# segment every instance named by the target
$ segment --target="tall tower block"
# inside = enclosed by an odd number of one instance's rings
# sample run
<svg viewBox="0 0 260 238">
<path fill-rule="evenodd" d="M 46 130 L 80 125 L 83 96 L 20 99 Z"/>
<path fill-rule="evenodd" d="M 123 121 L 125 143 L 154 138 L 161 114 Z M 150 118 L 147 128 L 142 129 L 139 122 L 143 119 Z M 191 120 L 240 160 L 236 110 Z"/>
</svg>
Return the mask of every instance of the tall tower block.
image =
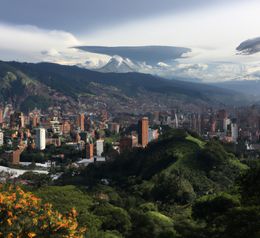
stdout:
<svg viewBox="0 0 260 238">
<path fill-rule="evenodd" d="M 146 147 L 148 143 L 148 135 L 149 125 L 149 121 L 147 117 L 143 117 L 139 122 L 138 124 L 139 130 L 138 136 L 139 144 L 143 146 L 141 147 Z"/>
<path fill-rule="evenodd" d="M 77 125 L 80 129 L 81 131 L 85 131 L 85 115 L 82 113 L 78 115 L 77 121 Z"/>
</svg>

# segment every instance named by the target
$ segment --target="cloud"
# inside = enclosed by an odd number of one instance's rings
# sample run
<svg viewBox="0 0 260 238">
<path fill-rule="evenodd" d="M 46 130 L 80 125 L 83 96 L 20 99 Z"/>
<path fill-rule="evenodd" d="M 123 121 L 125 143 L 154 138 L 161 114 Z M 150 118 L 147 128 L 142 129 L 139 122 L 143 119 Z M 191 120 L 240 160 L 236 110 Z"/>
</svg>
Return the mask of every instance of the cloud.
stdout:
<svg viewBox="0 0 260 238">
<path fill-rule="evenodd" d="M 41 29 L 34 26 L 22 25 L 9 25 L 0 23 L 0 51 L 2 60 L 12 60 L 29 61 L 33 62 L 41 61 L 44 55 L 58 55 L 60 51 L 62 51 L 67 48 L 75 45 L 79 45 L 80 41 L 74 36 L 70 33 L 62 31 Z"/>
<path fill-rule="evenodd" d="M 86 68 L 91 69 L 96 69 L 104 66 L 111 58 L 111 57 L 105 55 L 101 55 L 84 52 L 74 48 L 66 48 L 60 51 L 56 51 L 55 49 L 51 49 L 50 51 L 45 51 L 41 52 L 42 54 L 42 60 L 44 61 L 56 63 L 66 65 L 77 65 L 77 66 Z"/>
<path fill-rule="evenodd" d="M 160 64 L 155 67 L 150 68 L 144 67 L 139 70 L 142 72 L 155 74 L 159 76 L 171 79 L 184 79 L 187 81 L 201 81 L 208 82 L 225 81 L 235 79 L 242 79 L 248 72 L 251 68 L 250 64 L 246 67 L 242 65 L 235 63 L 228 62 L 204 63 L 185 63 L 176 61 L 174 64 L 165 66 Z"/>
<path fill-rule="evenodd" d="M 163 65 L 157 65 L 161 67 L 157 67 L 156 72 L 157 75 L 171 79 L 184 79 L 190 81 L 200 81 L 204 79 L 204 77 L 203 77 L 207 71 L 209 65 L 205 64 L 197 64 L 185 63 L 175 62 L 174 64 L 165 66 Z"/>
<path fill-rule="evenodd" d="M 156 65 L 163 68 L 168 68 L 171 66 L 163 62 L 160 62 Z"/>
<path fill-rule="evenodd" d="M 15 60 L 16 61 L 39 62 L 44 61 L 69 65 L 75 65 L 93 67 L 99 67 L 105 64 L 111 57 L 84 52 L 72 47 L 83 44 L 72 34 L 66 31 L 42 29 L 34 26 L 26 25 L 15 25 L 5 24 L 0 22 L 0 60 L 11 61 Z"/>
<path fill-rule="evenodd" d="M 105 54 L 111 56 L 115 55 L 119 55 L 124 58 L 128 58 L 133 61 L 139 62 L 144 62 L 151 65 L 156 65 L 160 62 L 168 63 L 176 59 L 181 58 L 184 56 L 182 55 L 191 51 L 191 49 L 182 47 L 164 46 L 131 46 L 113 47 L 93 46 L 81 46 L 75 48 L 88 52 L 90 52 L 100 54 Z"/>
<path fill-rule="evenodd" d="M 133 21 L 149 17 L 153 17 L 167 13 L 174 14 L 181 12 L 191 11 L 196 9 L 213 5 L 214 7 L 221 5 L 227 1 L 223 0 L 168 0 L 133 0 L 129 1 L 115 0 L 78 0 L 74 1 L 68 0 L 27 0 L 23 1 L 19 0 L 1 0 L 0 15 L 2 20 L 16 24 L 26 24 L 28 23 L 39 26 L 43 28 L 57 28 L 72 32 L 83 32 L 87 33 L 95 31 L 99 28 L 103 28 L 109 26 L 113 27 L 117 24 Z M 234 2 L 243 1 L 245 0 L 229 0 L 229 2 Z"/>
<path fill-rule="evenodd" d="M 258 37 L 256 38 L 250 39 L 243 42 L 236 48 L 237 51 L 244 55 L 250 55 L 255 54 L 259 52 L 260 52 L 260 37 Z"/>
<path fill-rule="evenodd" d="M 242 79 L 248 75 L 251 75 L 250 79 L 254 77 L 259 77 L 260 64 L 257 55 L 253 56 L 252 55 L 244 56 L 242 61 L 240 56 L 235 55 L 234 49 L 240 40 L 225 47 L 227 41 L 220 42 L 224 48 L 214 44 L 211 48 L 207 48 L 205 42 L 200 43 L 205 48 L 195 47 L 182 40 L 176 43 L 175 39 L 170 37 L 168 34 L 169 29 L 177 29 L 175 36 L 180 35 L 186 29 L 191 29 L 185 24 L 178 27 L 171 26 L 175 22 L 171 20 L 168 25 L 160 24 L 156 26 L 152 23 L 150 33 L 155 31 L 151 30 L 163 25 L 166 32 L 159 38 L 169 39 L 168 45 L 175 43 L 178 45 L 187 45 L 191 48 L 163 46 L 125 47 L 88 47 L 84 48 L 86 51 L 73 47 L 84 45 L 84 43 L 71 33 L 66 31 L 43 29 L 38 27 L 27 25 L 9 25 L 0 22 L 0 60 L 12 60 L 34 62 L 45 61 L 69 65 L 77 65 L 81 67 L 96 69 L 102 67 L 110 60 L 112 55 L 119 55 L 134 61 L 139 67 L 139 72 L 150 73 L 169 78 L 176 78 L 180 77 L 194 79 L 200 78 L 204 81 L 221 81 L 233 79 Z M 246 50 L 247 54 L 255 52 L 258 48 L 259 37 L 242 43 L 241 44 L 242 51 Z M 152 39 L 147 32 L 143 32 L 146 40 Z M 194 42 L 194 38 L 187 35 L 182 39 L 190 39 Z M 114 37 L 121 41 L 122 40 L 112 31 Z M 192 29 L 200 29 L 203 27 L 192 27 Z M 250 31 L 249 34 L 243 33 L 243 35 L 253 35 Z M 147 30 L 146 27 L 142 27 L 142 31 Z M 202 32 L 208 32 L 206 27 Z M 136 32 L 130 32 L 131 37 Z M 105 37 L 98 37 L 102 39 L 108 39 Z M 125 34 L 120 31 L 120 36 Z M 199 36 L 201 42 L 203 37 Z M 191 32 L 195 37 L 195 32 Z M 126 35 L 127 39 L 132 39 Z M 154 32 L 158 35 L 160 32 Z M 220 38 L 213 36 L 217 39 L 221 39 Z M 163 19 L 162 23 L 166 23 Z"/>
<path fill-rule="evenodd" d="M 61 55 L 61 53 L 55 49 L 51 48 L 53 49 L 47 50 L 40 51 L 42 52 L 40 53 L 44 56 L 56 57 Z"/>
<path fill-rule="evenodd" d="M 189 72 L 195 70 L 205 70 L 209 67 L 208 66 L 207 64 L 179 64 L 177 68 L 181 70 Z"/>
<path fill-rule="evenodd" d="M 192 59 L 190 54 L 188 58 L 182 58 L 182 54 L 179 54 L 181 58 L 177 58 L 166 63 L 165 61 L 158 61 L 158 55 L 154 55 L 150 52 L 142 56 L 144 60 L 148 59 L 148 55 L 153 64 L 150 64 L 145 61 L 141 62 L 135 61 L 132 59 L 139 59 L 138 56 L 139 51 L 131 51 L 136 47 L 129 47 L 131 55 L 127 54 L 132 61 L 135 65 L 135 67 L 130 67 L 136 71 L 136 72 L 145 73 L 156 75 L 170 79 L 178 79 L 192 81 L 203 81 L 207 82 L 224 81 L 241 78 L 248 74 L 248 71 L 253 69 L 251 64 L 242 64 L 237 62 L 227 61 L 218 61 L 214 62 L 204 61 L 193 63 Z M 120 49 L 119 53 L 123 52 L 125 55 L 125 47 L 107 47 L 109 52 L 103 50 L 104 47 L 96 47 L 94 48 L 102 51 L 102 52 L 109 53 L 116 53 L 112 50 L 116 49 L 116 50 Z M 92 69 L 98 69 L 98 67 L 91 67 L 91 61 L 87 64 L 81 66 L 85 67 Z M 254 71 L 257 71 L 258 64 L 256 64 Z M 133 55 L 137 52 L 137 56 Z M 120 56 L 125 59 L 122 54 Z M 162 58 L 165 60 L 167 58 Z"/>
</svg>

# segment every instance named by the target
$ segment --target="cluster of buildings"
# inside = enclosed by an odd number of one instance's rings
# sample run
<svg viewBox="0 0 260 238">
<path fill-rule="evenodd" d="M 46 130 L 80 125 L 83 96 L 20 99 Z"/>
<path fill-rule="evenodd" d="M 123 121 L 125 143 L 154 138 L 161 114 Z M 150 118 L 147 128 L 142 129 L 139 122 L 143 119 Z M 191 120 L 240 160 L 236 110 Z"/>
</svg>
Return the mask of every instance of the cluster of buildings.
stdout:
<svg viewBox="0 0 260 238">
<path fill-rule="evenodd" d="M 122 153 L 137 148 L 145 148 L 149 143 L 158 139 L 160 133 L 160 129 L 164 126 L 189 130 L 197 133 L 206 140 L 217 138 L 224 142 L 237 144 L 242 141 L 249 151 L 255 148 L 260 148 L 260 108 L 255 107 L 216 109 L 209 108 L 203 109 L 199 112 L 185 111 L 179 109 L 151 112 L 144 115 L 129 113 L 112 113 L 106 110 L 100 110 L 75 114 L 72 112 L 64 112 L 59 108 L 50 108 L 46 113 L 36 109 L 26 114 L 15 110 L 11 105 L 5 105 L 5 107 L 0 107 L 0 159 L 8 162 L 12 164 L 21 164 L 21 156 L 27 151 L 45 154 L 52 152 L 50 160 L 63 159 L 70 155 L 63 154 L 63 148 L 69 148 L 74 151 L 77 157 L 73 159 L 79 164 L 88 164 L 93 162 L 104 161 L 109 157 L 106 152 L 106 146 L 109 142 L 116 153 Z M 57 154 L 55 148 L 59 148 Z"/>
<path fill-rule="evenodd" d="M 65 114 L 58 110 L 53 110 L 49 113 L 42 114 L 39 110 L 36 109 L 27 114 L 13 110 L 10 105 L 4 108 L 0 108 L 0 149 L 0 158 L 14 165 L 22 164 L 20 159 L 24 151 L 28 151 L 37 153 L 41 152 L 44 154 L 52 149 L 53 153 L 52 159 L 61 159 L 67 156 L 62 153 L 62 149 L 59 149 L 59 154 L 55 154 L 55 148 L 61 148 L 65 147 L 78 152 L 78 164 L 87 164 L 91 162 L 105 161 L 105 144 L 107 139 L 112 135 L 118 135 L 118 141 L 112 141 L 113 149 L 119 153 L 121 153 L 126 150 L 130 150 L 135 147 L 146 147 L 149 142 L 158 138 L 158 130 L 149 129 L 149 121 L 148 117 L 144 117 L 139 121 L 137 130 L 134 130 L 129 133 L 120 134 L 123 125 L 111 119 L 107 111 L 103 111 L 96 113 L 80 113 L 76 115 L 70 114 Z"/>
<path fill-rule="evenodd" d="M 96 127 L 90 118 L 86 118 L 84 114 L 82 113 L 78 115 L 67 115 L 63 117 L 56 112 L 52 114 L 43 114 L 38 110 L 34 110 L 27 115 L 21 112 L 14 111 L 10 105 L 4 109 L 0 108 L 0 146 L 3 149 L 0 158 L 7 160 L 12 164 L 20 164 L 20 157 L 23 152 L 28 149 L 31 151 L 39 152 L 40 151 L 45 152 L 48 146 L 60 147 L 64 144 L 76 150 L 81 150 L 87 152 L 81 157 L 88 159 L 94 158 L 94 155 L 101 157 L 104 150 L 104 140 L 97 138 L 95 131 Z M 95 139 L 95 143 L 93 143 L 93 139 Z"/>
<path fill-rule="evenodd" d="M 148 117 L 144 117 L 138 121 L 138 126 L 137 131 L 131 131 L 131 133 L 130 135 L 126 135 L 120 138 L 120 152 L 127 151 L 125 150 L 130 150 L 135 147 L 141 147 L 145 148 L 148 144 L 150 142 L 158 139 L 159 135 L 159 133 L 158 129 L 153 129 L 149 127 L 149 121 Z"/>
<path fill-rule="evenodd" d="M 250 106 L 252 107 L 229 108 L 221 109 L 203 108 L 198 112 L 178 110 L 174 110 L 161 112 L 155 112 L 151 114 L 152 121 L 154 124 L 186 129 L 197 133 L 206 140 L 209 140 L 213 138 L 217 138 L 224 143 L 228 143 L 239 144 L 246 147 L 248 150 L 252 150 L 260 148 L 260 106 Z"/>
<path fill-rule="evenodd" d="M 173 128 L 177 128 L 186 129 L 195 132 L 206 139 L 210 139 L 216 137 L 223 141 L 236 143 L 239 137 L 239 127 L 237 121 L 237 119 L 227 115 L 229 114 L 224 110 L 212 111 L 214 110 L 210 109 L 205 112 L 201 113 L 186 112 L 180 111 L 165 112 L 163 113 L 157 112 L 153 114 L 153 123 L 160 125 L 169 126 Z"/>
</svg>

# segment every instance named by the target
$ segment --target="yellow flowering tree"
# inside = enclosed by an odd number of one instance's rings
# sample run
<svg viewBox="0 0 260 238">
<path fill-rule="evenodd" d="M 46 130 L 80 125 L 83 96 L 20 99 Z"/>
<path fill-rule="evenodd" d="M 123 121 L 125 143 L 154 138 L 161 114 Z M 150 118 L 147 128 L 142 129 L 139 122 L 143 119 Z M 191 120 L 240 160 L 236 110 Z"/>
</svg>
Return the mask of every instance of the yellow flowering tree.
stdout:
<svg viewBox="0 0 260 238">
<path fill-rule="evenodd" d="M 29 192 L 25 192 L 19 187 L 13 187 L 11 186 L 6 189 L 1 189 L 3 190 L 0 194 L 0 237 L 9 238 L 27 238 L 41 237 L 48 238 L 83 238 L 86 230 L 85 228 L 80 228 L 77 221 L 77 213 L 74 208 L 67 216 L 61 214 L 53 209 L 51 204 L 43 204 L 40 199 Z"/>
</svg>

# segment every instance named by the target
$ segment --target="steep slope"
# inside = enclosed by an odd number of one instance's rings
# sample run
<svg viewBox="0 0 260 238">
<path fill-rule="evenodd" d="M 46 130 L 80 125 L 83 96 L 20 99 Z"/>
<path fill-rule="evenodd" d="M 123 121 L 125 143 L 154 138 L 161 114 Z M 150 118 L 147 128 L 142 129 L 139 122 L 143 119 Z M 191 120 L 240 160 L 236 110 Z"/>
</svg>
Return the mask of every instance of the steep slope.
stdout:
<svg viewBox="0 0 260 238">
<path fill-rule="evenodd" d="M 153 200 L 169 203 L 175 202 L 183 204 L 187 203 L 199 196 L 211 193 L 228 190 L 232 186 L 241 172 L 246 171 L 248 167 L 240 162 L 233 154 L 228 154 L 218 142 L 212 142 L 206 143 L 198 138 L 193 137 L 186 132 L 181 130 L 172 130 L 169 134 L 162 138 L 157 142 L 150 144 L 145 150 L 141 149 L 120 155 L 117 159 L 101 166 L 86 169 L 82 174 L 83 178 L 82 181 L 86 181 L 89 185 L 93 185 L 93 181 L 98 181 L 105 178 L 117 187 L 122 188 L 134 194 L 137 194 L 142 197 L 149 197 Z M 88 180 L 83 177 L 90 177 L 95 180 Z"/>
<path fill-rule="evenodd" d="M 55 90 L 50 88 L 46 85 L 34 79 L 30 76 L 9 64 L 2 62 L 0 64 L 0 101 L 3 102 L 12 103 L 16 108 L 19 107 L 24 111 L 27 111 L 36 107 L 41 108 L 46 108 L 50 105 L 54 103 L 58 103 L 63 101 L 61 95 Z"/>
<path fill-rule="evenodd" d="M 125 111 L 129 111 L 130 108 L 142 111 L 148 111 L 154 109 L 166 108 L 178 105 L 179 106 L 208 104 L 215 105 L 245 101 L 243 96 L 234 92 L 203 84 L 201 84 L 162 79 L 151 75 L 136 73 L 129 73 L 121 74 L 96 72 L 72 66 L 66 66 L 48 63 L 42 63 L 36 64 L 12 62 L 0 62 L 0 81 L 2 85 L 6 85 L 6 76 L 9 82 L 21 82 L 18 84 L 9 84 L 1 90 L 2 100 L 7 101 L 11 98 L 17 106 L 21 106 L 21 103 L 27 98 L 23 95 L 31 96 L 36 95 L 51 99 L 60 105 L 76 105 L 80 102 L 81 105 L 87 109 L 97 105 L 103 105 L 110 110 Z M 17 80 L 10 79 L 10 73 L 16 76 Z M 17 100 L 16 95 L 21 95 L 23 100 Z M 38 85 L 33 87 L 29 85 Z"/>
</svg>

